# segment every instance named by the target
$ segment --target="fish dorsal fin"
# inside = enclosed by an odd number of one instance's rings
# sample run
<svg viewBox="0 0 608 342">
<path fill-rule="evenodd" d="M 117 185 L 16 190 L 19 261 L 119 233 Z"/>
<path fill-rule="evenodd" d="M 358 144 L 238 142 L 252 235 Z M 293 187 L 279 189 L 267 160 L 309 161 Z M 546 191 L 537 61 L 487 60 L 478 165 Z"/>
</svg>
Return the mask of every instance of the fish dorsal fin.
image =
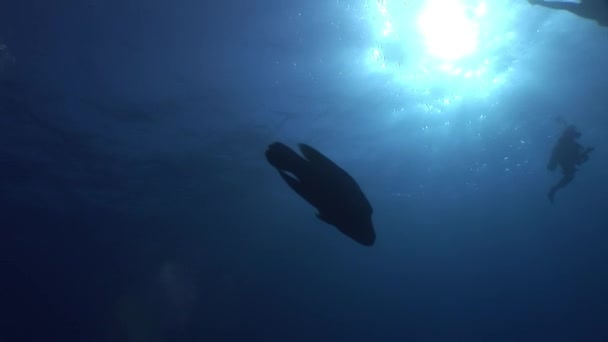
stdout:
<svg viewBox="0 0 608 342">
<path fill-rule="evenodd" d="M 312 164 L 315 170 L 322 172 L 327 176 L 327 179 L 331 179 L 333 181 L 337 181 L 344 187 L 354 187 L 359 188 L 359 187 L 355 180 L 343 169 L 327 157 L 317 150 L 310 146 L 305 144 L 299 144 L 300 149 L 305 158 Z"/>
<path fill-rule="evenodd" d="M 306 159 L 313 163 L 317 164 L 321 164 L 325 167 L 336 168 L 341 170 L 341 168 L 331 160 L 323 154 L 314 148 L 308 145 L 304 144 L 299 144 L 299 148 Z"/>
</svg>

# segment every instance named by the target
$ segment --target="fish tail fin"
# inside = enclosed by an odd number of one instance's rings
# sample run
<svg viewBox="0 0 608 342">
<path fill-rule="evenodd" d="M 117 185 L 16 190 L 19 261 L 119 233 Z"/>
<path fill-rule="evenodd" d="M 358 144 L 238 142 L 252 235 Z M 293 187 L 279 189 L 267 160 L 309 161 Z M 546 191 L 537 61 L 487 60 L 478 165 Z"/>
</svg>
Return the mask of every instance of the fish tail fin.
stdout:
<svg viewBox="0 0 608 342">
<path fill-rule="evenodd" d="M 270 144 L 265 152 L 266 158 L 271 165 L 280 170 L 287 171 L 293 173 L 298 173 L 302 166 L 305 161 L 302 157 L 293 150 L 284 144 L 279 142 L 275 142 Z"/>
</svg>

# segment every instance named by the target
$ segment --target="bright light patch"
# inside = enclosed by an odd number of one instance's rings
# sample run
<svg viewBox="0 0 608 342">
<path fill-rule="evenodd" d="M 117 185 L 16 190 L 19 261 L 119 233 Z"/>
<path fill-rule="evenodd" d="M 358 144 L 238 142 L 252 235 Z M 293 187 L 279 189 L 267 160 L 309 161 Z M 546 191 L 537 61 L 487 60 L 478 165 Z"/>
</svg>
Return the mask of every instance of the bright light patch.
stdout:
<svg viewBox="0 0 608 342">
<path fill-rule="evenodd" d="M 487 9 L 485 2 L 481 2 L 476 8 L 475 10 L 475 14 L 477 17 L 481 17 L 486 15 Z"/>
<path fill-rule="evenodd" d="M 349 1 L 348 9 L 353 14 L 357 26 L 363 18 L 368 24 L 371 31 L 360 36 L 365 43 L 360 50 L 366 62 L 365 77 L 372 73 L 380 76 L 389 88 L 383 89 L 396 97 L 389 99 L 395 103 L 395 108 L 410 108 L 415 102 L 414 111 L 444 115 L 464 105 L 467 101 L 489 100 L 491 95 L 512 80 L 513 64 L 523 41 L 518 40 L 516 21 L 521 17 L 521 12 L 526 6 L 514 6 L 511 0 L 362 0 L 355 11 Z M 396 110 L 393 115 L 407 115 L 408 111 Z"/>
<path fill-rule="evenodd" d="M 514 19 L 518 17 L 511 0 L 422 0 L 418 1 L 400 0 L 364 0 L 361 8 L 363 15 L 357 18 L 368 18 L 372 31 L 364 51 L 370 71 L 383 74 L 396 86 L 395 93 L 417 98 L 419 109 L 425 112 L 444 113 L 448 107 L 455 107 L 468 98 L 487 98 L 493 91 L 507 82 L 517 37 L 511 27 Z"/>
<path fill-rule="evenodd" d="M 430 54 L 443 59 L 453 60 L 462 58 L 472 54 L 477 50 L 479 32 L 479 28 L 473 17 L 479 14 L 482 16 L 485 10 L 480 10 L 476 9 L 475 14 L 468 16 L 466 12 L 466 8 L 458 1 L 440 0 L 435 0 L 429 2 L 420 15 L 418 23 L 427 47 Z"/>
<path fill-rule="evenodd" d="M 379 60 L 381 56 L 381 54 L 379 50 L 378 49 L 374 49 L 372 53 L 372 58 L 375 60 Z"/>
<path fill-rule="evenodd" d="M 380 64 L 380 67 L 384 69 L 386 66 L 386 64 L 384 62 L 384 58 L 380 50 L 378 49 L 373 49 L 371 53 L 371 59 L 375 62 Z"/>
<path fill-rule="evenodd" d="M 386 21 L 384 27 L 383 35 L 387 36 L 394 32 L 392 24 L 390 21 Z"/>
<path fill-rule="evenodd" d="M 378 10 L 382 16 L 386 16 L 388 12 L 387 6 L 388 2 L 388 0 L 377 0 L 377 6 Z"/>
</svg>

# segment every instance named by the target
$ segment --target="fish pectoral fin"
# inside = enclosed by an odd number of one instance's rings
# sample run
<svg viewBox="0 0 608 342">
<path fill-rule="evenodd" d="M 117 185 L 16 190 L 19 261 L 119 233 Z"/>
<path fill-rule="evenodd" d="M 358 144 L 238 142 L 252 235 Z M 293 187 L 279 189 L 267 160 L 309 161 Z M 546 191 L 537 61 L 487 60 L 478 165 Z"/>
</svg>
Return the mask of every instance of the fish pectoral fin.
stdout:
<svg viewBox="0 0 608 342">
<path fill-rule="evenodd" d="M 283 171 L 279 170 L 278 170 L 280 175 L 285 181 L 297 194 L 306 199 L 308 198 L 307 195 L 307 191 L 306 193 L 305 188 L 302 183 L 298 179 Z"/>
<path fill-rule="evenodd" d="M 320 213 L 316 213 L 316 217 L 320 220 L 325 222 L 325 221 L 321 214 Z"/>
<path fill-rule="evenodd" d="M 320 213 L 316 213 L 316 217 L 320 220 L 330 225 L 333 225 L 327 218 Z"/>
</svg>

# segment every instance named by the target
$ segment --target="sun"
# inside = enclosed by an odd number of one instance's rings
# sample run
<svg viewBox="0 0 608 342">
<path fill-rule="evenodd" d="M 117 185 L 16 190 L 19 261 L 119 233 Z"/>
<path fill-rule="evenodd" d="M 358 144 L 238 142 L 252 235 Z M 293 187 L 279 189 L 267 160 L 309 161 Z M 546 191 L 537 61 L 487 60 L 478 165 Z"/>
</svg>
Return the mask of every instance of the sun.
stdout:
<svg viewBox="0 0 608 342">
<path fill-rule="evenodd" d="M 418 17 L 418 25 L 429 54 L 444 60 L 456 60 L 475 54 L 478 47 L 479 33 L 479 25 L 474 16 L 467 13 L 467 8 L 457 1 L 441 0 L 429 1 Z M 473 15 L 483 15 L 484 10 L 477 10 Z M 478 6 L 485 9 L 485 3 L 482 3 Z"/>
<path fill-rule="evenodd" d="M 422 107 L 435 109 L 450 106 L 468 97 L 488 96 L 493 90 L 505 83 L 505 74 L 509 69 L 510 47 L 514 34 L 510 28 L 512 15 L 504 15 L 515 12 L 507 0 L 427 0 L 411 1 L 395 0 L 370 0 L 365 7 L 371 28 L 370 43 L 365 50 L 370 71 L 386 74 L 397 85 L 408 91 L 415 92 L 425 99 Z"/>
</svg>

